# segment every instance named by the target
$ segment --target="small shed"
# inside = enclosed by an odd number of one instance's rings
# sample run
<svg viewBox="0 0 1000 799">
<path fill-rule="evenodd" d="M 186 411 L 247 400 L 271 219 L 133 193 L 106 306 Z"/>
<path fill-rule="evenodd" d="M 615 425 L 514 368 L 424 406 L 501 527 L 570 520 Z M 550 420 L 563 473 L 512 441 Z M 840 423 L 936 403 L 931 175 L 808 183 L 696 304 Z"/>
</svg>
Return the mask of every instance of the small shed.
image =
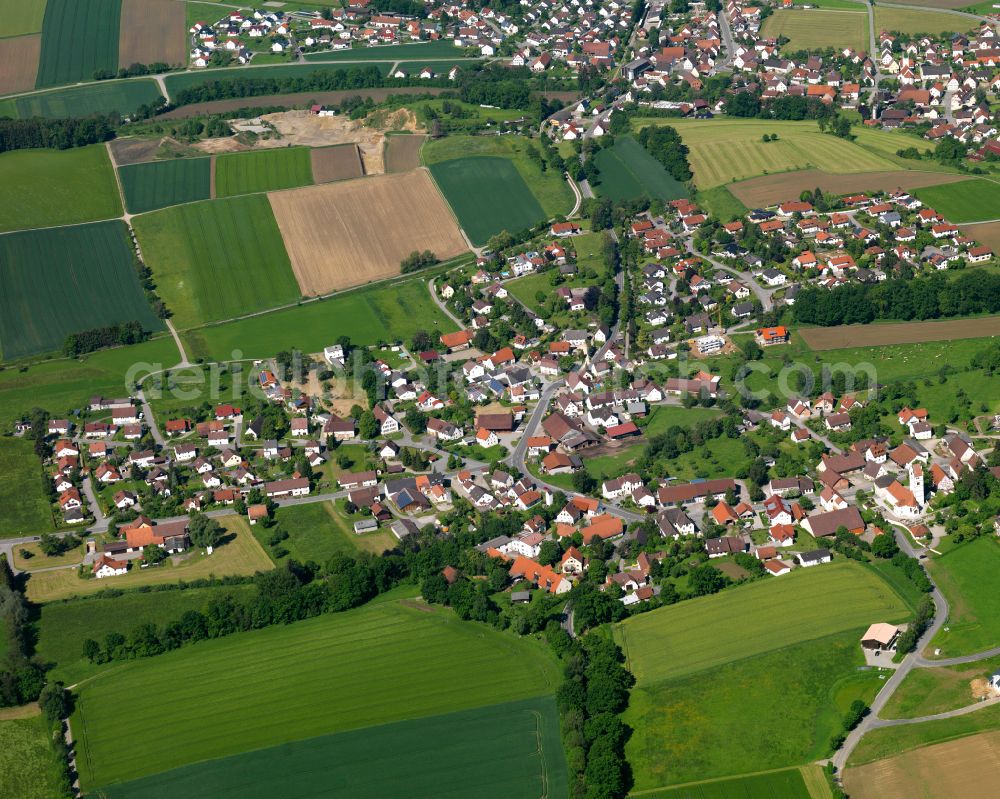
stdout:
<svg viewBox="0 0 1000 799">
<path fill-rule="evenodd" d="M 863 648 L 874 651 L 882 651 L 889 650 L 893 648 L 898 637 L 899 629 L 897 626 L 886 623 L 874 623 L 868 629 L 861 638 L 861 644 Z"/>
<path fill-rule="evenodd" d="M 511 593 L 511 603 L 513 604 L 526 603 L 531 601 L 531 595 L 530 591 L 516 591 Z"/>
</svg>

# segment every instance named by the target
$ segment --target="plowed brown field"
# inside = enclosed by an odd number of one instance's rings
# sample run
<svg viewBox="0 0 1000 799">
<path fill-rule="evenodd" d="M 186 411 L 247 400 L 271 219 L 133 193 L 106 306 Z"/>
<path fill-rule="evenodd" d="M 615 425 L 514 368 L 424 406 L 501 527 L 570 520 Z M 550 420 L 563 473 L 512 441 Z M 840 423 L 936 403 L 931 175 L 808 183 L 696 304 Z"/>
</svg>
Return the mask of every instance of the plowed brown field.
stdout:
<svg viewBox="0 0 1000 799">
<path fill-rule="evenodd" d="M 135 63 L 147 64 L 161 62 L 173 65 L 185 65 L 187 58 L 187 33 L 185 21 L 185 4 L 172 0 L 122 0 L 119 45 L 119 67 L 127 67 Z"/>
<path fill-rule="evenodd" d="M 925 322 L 911 322 L 887 324 L 853 325 L 831 327 L 804 328 L 799 331 L 808 346 L 813 350 L 827 350 L 858 347 L 879 346 L 977 338 L 1000 335 L 1000 315 L 965 319 Z"/>
<path fill-rule="evenodd" d="M 401 261 L 414 250 L 430 250 L 443 261 L 467 250 L 467 245 L 447 204 L 424 168 L 406 173 L 370 177 L 268 194 L 289 255 L 294 273 L 304 296 L 322 294 L 399 274 Z"/>
<path fill-rule="evenodd" d="M 852 799 L 912 799 L 916 797 L 933 797 L 937 799 L 966 799 L 972 797 L 1000 796 L 1000 732 L 993 731 L 921 748 L 863 766 L 848 769 L 844 775 L 845 787 Z"/>
<path fill-rule="evenodd" d="M 792 172 L 762 176 L 730 184 L 728 188 L 748 208 L 765 207 L 790 200 L 797 200 L 802 191 L 820 188 L 825 192 L 842 195 L 855 192 L 903 190 L 954 182 L 965 178 L 959 175 L 943 173 L 900 170 L 890 171 L 875 171 L 851 174 L 833 174 L 817 170 L 804 170 Z"/>
<path fill-rule="evenodd" d="M 417 168 L 420 164 L 419 152 L 427 136 L 416 134 L 409 135 L 395 135 L 386 137 L 385 168 L 386 173 L 395 173 L 402 172 Z"/>
<path fill-rule="evenodd" d="M 0 94 L 7 94 L 32 90 L 35 86 L 40 50 L 41 38 L 40 34 L 0 39 Z"/>
<path fill-rule="evenodd" d="M 361 177 L 365 174 L 357 144 L 346 145 L 318 148 L 311 149 L 311 165 L 314 182 L 318 184 Z"/>
</svg>

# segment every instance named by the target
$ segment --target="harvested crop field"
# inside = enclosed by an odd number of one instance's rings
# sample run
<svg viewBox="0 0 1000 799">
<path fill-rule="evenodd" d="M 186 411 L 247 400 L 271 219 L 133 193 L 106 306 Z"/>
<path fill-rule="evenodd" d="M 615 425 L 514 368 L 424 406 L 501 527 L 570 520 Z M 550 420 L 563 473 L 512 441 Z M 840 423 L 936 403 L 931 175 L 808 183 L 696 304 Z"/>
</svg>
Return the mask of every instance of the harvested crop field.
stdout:
<svg viewBox="0 0 1000 799">
<path fill-rule="evenodd" d="M 989 222 L 985 223 L 972 223 L 959 226 L 962 233 L 973 238 L 981 244 L 989 246 L 996 252 L 1000 251 L 1000 222 Z"/>
<path fill-rule="evenodd" d="M 856 347 L 866 347 L 978 338 L 1000 335 L 1000 316 L 926 322 L 910 322 L 887 324 L 851 325 L 823 328 L 806 328 L 799 331 L 808 346 L 813 350 L 829 350 Z"/>
<path fill-rule="evenodd" d="M 421 135 L 395 135 L 385 138 L 385 172 L 390 173 L 399 173 L 420 167 L 419 153 L 427 136 Z"/>
<path fill-rule="evenodd" d="M 403 174 L 368 178 L 270 194 L 269 198 L 291 260 L 293 270 L 303 295 L 323 294 L 399 274 L 401 261 L 414 250 L 429 250 L 442 260 L 461 254 L 467 247 L 448 206 L 423 168 Z"/>
<path fill-rule="evenodd" d="M 844 774 L 845 787 L 853 799 L 909 799 L 913 797 L 933 796 L 937 799 L 963 799 L 974 796 L 1000 796 L 1000 769 L 994 768 L 1000 757 L 1000 731 L 993 731 L 921 748 L 862 766 L 848 769 Z"/>
<path fill-rule="evenodd" d="M 119 67 L 127 67 L 135 63 L 147 63 L 161 62 L 172 65 L 185 65 L 187 60 L 187 33 L 184 4 L 171 0 L 122 0 L 119 40 Z"/>
<path fill-rule="evenodd" d="M 233 98 L 181 106 L 157 117 L 159 119 L 179 119 L 210 114 L 230 112 L 248 107 L 270 106 L 306 107 L 312 104 L 336 105 L 351 97 L 371 98 L 375 103 L 380 103 L 388 97 L 401 94 L 411 95 L 424 94 L 435 96 L 449 89 L 435 87 L 394 87 L 366 89 L 291 93 L 257 97 Z"/>
<path fill-rule="evenodd" d="M 869 172 L 854 174 L 833 174 L 819 170 L 810 169 L 795 172 L 757 177 L 735 183 L 728 186 L 733 195 L 749 208 L 770 206 L 789 200 L 797 200 L 802 191 L 820 188 L 825 192 L 842 195 L 858 192 L 877 191 L 905 190 L 960 181 L 964 177 L 953 174 L 898 170 Z"/>
<path fill-rule="evenodd" d="M 41 36 L 36 34 L 11 38 L 0 39 L 0 95 L 33 90 L 35 86 L 41 43 Z"/>
<path fill-rule="evenodd" d="M 359 149 L 356 144 L 350 144 L 329 147 L 312 149 L 310 154 L 313 179 L 314 183 L 324 183 L 348 179 L 357 178 L 364 176 L 364 170 Z"/>
</svg>

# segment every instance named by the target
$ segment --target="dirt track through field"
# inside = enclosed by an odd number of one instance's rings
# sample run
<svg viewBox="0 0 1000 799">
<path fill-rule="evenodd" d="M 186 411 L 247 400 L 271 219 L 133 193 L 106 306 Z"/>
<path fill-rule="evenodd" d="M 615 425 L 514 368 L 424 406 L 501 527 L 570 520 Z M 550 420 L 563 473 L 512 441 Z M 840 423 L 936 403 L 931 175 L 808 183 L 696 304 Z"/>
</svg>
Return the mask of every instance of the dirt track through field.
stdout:
<svg viewBox="0 0 1000 799">
<path fill-rule="evenodd" d="M 863 766 L 847 769 L 844 776 L 845 787 L 852 799 L 911 799 L 915 797 L 933 797 L 937 799 L 962 799 L 1000 795 L 1000 730 L 969 736 L 953 741 L 921 748 Z"/>
<path fill-rule="evenodd" d="M 401 174 L 369 177 L 268 194 L 295 274 L 303 295 L 323 294 L 400 274 L 400 261 L 415 250 L 430 250 L 442 261 L 466 251 L 467 247 L 449 207 L 424 168 Z"/>
<path fill-rule="evenodd" d="M 983 317 L 929 322 L 913 322 L 886 324 L 854 325 L 823 328 L 806 328 L 799 331 L 808 346 L 816 351 L 861 347 L 907 344 L 977 338 L 1000 335 L 1000 316 Z"/>
<path fill-rule="evenodd" d="M 825 192 L 841 195 L 857 192 L 903 190 L 954 182 L 968 178 L 953 174 L 902 170 L 869 172 L 850 174 L 832 174 L 817 169 L 792 172 L 758 177 L 730 184 L 728 188 L 747 208 L 764 207 L 798 199 L 802 191 L 820 188 Z"/>
<path fill-rule="evenodd" d="M 385 169 L 386 173 L 397 173 L 415 169 L 420 166 L 419 152 L 427 136 L 422 135 L 411 134 L 413 135 L 394 135 L 386 138 Z"/>
<path fill-rule="evenodd" d="M 187 33 L 185 21 L 185 4 L 172 0 L 122 0 L 119 42 L 119 67 L 127 67 L 135 63 L 148 64 L 161 61 L 170 65 L 185 65 L 187 58 Z"/>
<path fill-rule="evenodd" d="M 12 38 L 0 39 L 0 94 L 4 94 L 34 90 L 39 60 L 41 39 L 40 33 Z"/>
<path fill-rule="evenodd" d="M 313 179 L 316 184 L 356 178 L 364 176 L 364 170 L 359 149 L 356 144 L 345 145 L 313 149 L 310 154 Z"/>
</svg>

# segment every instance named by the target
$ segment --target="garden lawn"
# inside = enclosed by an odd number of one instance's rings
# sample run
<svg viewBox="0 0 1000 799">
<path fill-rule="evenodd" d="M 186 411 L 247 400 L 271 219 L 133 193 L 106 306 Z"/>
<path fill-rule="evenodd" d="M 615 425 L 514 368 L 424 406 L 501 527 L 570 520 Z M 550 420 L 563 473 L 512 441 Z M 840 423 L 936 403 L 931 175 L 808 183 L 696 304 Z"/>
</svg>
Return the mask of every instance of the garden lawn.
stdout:
<svg viewBox="0 0 1000 799">
<path fill-rule="evenodd" d="M 516 135 L 494 136 L 474 136 L 456 135 L 426 141 L 421 151 L 421 159 L 424 164 L 431 165 L 444 161 L 475 156 L 497 156 L 510 159 L 543 210 L 545 218 L 568 214 L 574 204 L 574 195 L 562 174 L 553 170 L 542 170 L 535 156 L 540 147 L 531 139 Z"/>
<path fill-rule="evenodd" d="M 26 439 L 0 438 L 0 501 L 0 538 L 13 538 L 40 534 L 54 529 L 54 523 L 49 501 L 43 490 L 44 474 L 39 460 L 34 451 L 34 442 Z"/>
<path fill-rule="evenodd" d="M 132 662 L 81 687 L 73 722 L 79 746 L 78 761 L 84 788 L 91 789 L 192 763 L 341 731 L 551 694 L 560 680 L 555 660 L 544 643 L 459 620 L 451 611 L 397 598 L 413 591 L 397 591 L 359 609 L 203 642 L 151 659 Z M 164 680 L 172 685 L 170 692 L 148 690 Z M 497 675 L 518 673 L 518 680 L 497 679 Z M 197 679 L 175 679 L 184 674 L 203 676 Z M 205 678 L 214 683 L 207 692 Z"/>
<path fill-rule="evenodd" d="M 155 161 L 119 167 L 119 176 L 129 213 L 138 214 L 178 204 L 209 199 L 210 194 L 212 158 L 182 158 L 165 161 Z"/>
<path fill-rule="evenodd" d="M 970 654 L 995 647 L 1000 639 L 1000 543 L 992 536 L 985 536 L 957 547 L 949 552 L 928 562 L 932 577 L 948 601 L 950 609 L 946 631 L 942 628 L 931 642 L 929 650 L 941 649 L 941 657 L 950 657 Z"/>
<path fill-rule="evenodd" d="M 221 596 L 245 597 L 254 594 L 255 588 L 251 585 L 232 586 L 139 592 L 49 603 L 42 606 L 38 625 L 39 635 L 36 651 L 42 662 L 53 665 L 50 678 L 72 684 L 101 670 L 114 668 L 114 664 L 94 665 L 82 656 L 84 641 L 91 637 L 102 643 L 106 633 L 117 632 L 127 637 L 142 624 L 151 623 L 161 626 L 178 619 L 189 610 L 203 611 L 211 598 Z M 114 585 L 103 586 L 113 592 Z"/>
<path fill-rule="evenodd" d="M 93 80 L 95 71 L 117 72 L 121 0 L 47 0 L 42 31 L 42 45 L 36 86 L 39 88 Z"/>
<path fill-rule="evenodd" d="M 27 2 L 23 0 L 0 0 L 0 16 L 4 21 L 2 37 L 10 37 L 38 33 L 42 30 L 42 26 L 46 2 L 42 0 L 31 0 Z"/>
<path fill-rule="evenodd" d="M 353 523 L 365 517 L 360 515 L 350 520 L 330 502 L 324 502 L 282 507 L 276 513 L 277 524 L 273 528 L 254 527 L 254 535 L 270 554 L 277 564 L 292 558 L 301 563 L 312 562 L 322 565 L 335 555 L 354 556 L 361 550 L 378 554 L 392 547 L 396 542 L 395 536 L 387 529 L 361 535 L 353 533 Z M 288 533 L 288 537 L 274 547 L 269 547 L 268 540 L 277 529 Z M 274 550 L 279 547 L 285 554 L 279 554 Z"/>
<path fill-rule="evenodd" d="M 355 345 L 368 345 L 381 341 L 409 341 L 415 331 L 425 330 L 435 334 L 453 331 L 456 327 L 435 305 L 422 278 L 367 287 L 297 307 L 191 332 L 184 337 L 189 354 L 221 360 L 231 358 L 233 350 L 240 350 L 245 357 L 269 357 L 282 350 L 298 348 L 306 352 L 319 352 L 331 342 L 330 336 L 347 335 Z"/>
<path fill-rule="evenodd" d="M 971 179 L 963 181 L 918 189 L 913 192 L 924 204 L 932 208 L 951 222 L 959 223 L 989 220 L 1000 218 L 1000 183 L 984 179 Z"/>
<path fill-rule="evenodd" d="M 125 224 L 118 220 L 92 224 L 15 233 L 0 236 L 0 352 L 5 360 L 59 350 L 69 334 L 117 323 L 138 321 L 146 331 L 162 331 L 163 323 L 154 314 L 147 301 L 133 262 L 133 253 Z"/>
<path fill-rule="evenodd" d="M 863 627 L 848 632 L 790 645 L 680 678 L 649 684 L 643 680 L 632 691 L 623 721 L 635 731 L 626 745 L 626 756 L 633 770 L 636 792 L 687 782 L 809 763 L 828 755 L 830 737 L 841 728 L 843 716 L 854 698 L 870 702 L 881 684 L 876 672 L 857 670 L 865 664 L 857 639 Z M 751 609 L 736 612 L 743 624 L 754 618 Z M 749 796 L 770 796 L 765 793 L 753 793 Z M 739 796 L 737 792 L 714 795 Z"/>
<path fill-rule="evenodd" d="M 0 183 L 4 188 L 5 201 L 0 207 L 0 232 L 71 224 L 119 217 L 122 212 L 115 176 L 104 145 L 94 145 L 64 150 L 30 149 L 11 151 L 0 154 Z"/>
<path fill-rule="evenodd" d="M 536 799 L 540 796 L 565 796 L 567 788 L 567 771 L 559 735 L 558 713 L 553 699 L 546 696 L 313 738 L 186 767 L 101 791 L 109 799 L 163 799 L 209 793 L 216 799 L 269 799 L 274 796 L 304 799 L 327 791 L 331 785 L 350 786 L 351 799 L 373 799 L 404 794 L 411 799 L 434 799 L 467 797 L 470 785 L 475 785 L 475 795 L 482 799 Z M 503 765 L 498 769 L 495 756 L 498 749 L 503 751 Z"/>
<path fill-rule="evenodd" d="M 300 295 L 277 223 L 266 197 L 261 195 L 194 203 L 161 210 L 135 218 L 133 222 L 147 265 L 152 269 L 160 295 L 174 314 L 174 325 L 183 328 L 294 302 Z"/>
<path fill-rule="evenodd" d="M 85 408 L 93 395 L 116 396 L 127 394 L 133 389 L 126 384 L 125 373 L 135 364 L 149 364 L 146 373 L 176 364 L 179 358 L 177 349 L 171 337 L 167 336 L 138 345 L 99 351 L 77 360 L 62 359 L 45 361 L 25 367 L 25 371 L 12 369 L 0 370 L 0 425 L 7 427 L 34 407 L 42 407 L 58 418 L 64 418 L 69 415 L 68 411 Z"/>
<path fill-rule="evenodd" d="M 153 103 L 161 94 L 157 83 L 151 79 L 117 80 L 27 94 L 4 101 L 10 105 L 3 108 L 4 112 L 22 119 L 34 117 L 56 118 L 81 117 L 96 113 L 105 114 L 115 112 L 125 115 L 131 114 L 142 105 Z"/>
<path fill-rule="evenodd" d="M 115 577 L 112 586 L 102 580 L 80 578 L 74 569 L 32 573 L 28 581 L 27 596 L 31 602 L 42 603 L 76 596 L 83 597 L 94 594 L 111 587 L 126 588 L 190 581 L 211 577 L 246 576 L 273 568 L 273 563 L 251 534 L 246 519 L 232 515 L 217 519 L 229 532 L 211 555 L 202 554 L 203 550 L 195 548 L 175 566 L 170 558 L 157 568 L 132 569 L 125 575 Z"/>
<path fill-rule="evenodd" d="M 512 162 L 502 157 L 476 156 L 437 163 L 430 167 L 434 180 L 451 206 L 463 230 L 475 245 L 483 245 L 490 237 L 503 231 L 518 233 L 545 220 L 545 213 Z"/>
<path fill-rule="evenodd" d="M 0 721 L 0 796 L 22 799 L 51 799 L 56 796 L 60 796 L 59 765 L 47 739 L 48 732 L 41 716 L 37 715 L 33 717 Z"/>
<path fill-rule="evenodd" d="M 648 418 L 648 422 L 643 429 L 647 437 L 665 432 L 672 426 L 691 427 L 702 421 L 718 418 L 721 414 L 718 410 L 698 407 L 686 408 L 681 406 L 661 405 L 652 408 Z"/>
<path fill-rule="evenodd" d="M 779 9 L 769 16 L 761 28 L 761 33 L 770 38 L 786 37 L 789 41 L 785 46 L 788 52 L 793 52 L 850 47 L 859 51 L 867 50 L 869 44 L 867 15 L 862 5 L 856 3 L 851 11 L 837 10 L 787 10 Z"/>
<path fill-rule="evenodd" d="M 305 147 L 271 149 L 240 153 L 217 155 L 215 165 L 216 197 L 226 197 L 309 185 L 313 184 L 310 149 Z"/>
<path fill-rule="evenodd" d="M 900 161 L 868 147 L 820 132 L 815 122 L 799 122 L 729 119 L 693 120 L 661 120 L 637 118 L 631 122 L 635 130 L 650 124 L 669 124 L 676 129 L 689 149 L 689 160 L 698 189 L 703 190 L 762 174 L 812 168 L 834 173 L 847 173 L 897 169 Z M 904 141 L 890 133 L 865 138 L 876 142 L 891 136 L 892 153 L 904 145 Z M 762 142 L 764 134 L 779 134 L 778 141 Z"/>
<path fill-rule="evenodd" d="M 599 172 L 599 181 L 595 187 L 598 194 L 616 201 L 636 199 L 643 196 L 666 201 L 687 197 L 688 192 L 684 184 L 677 180 L 631 136 L 624 136 L 617 139 L 612 147 L 601 149 L 594 157 Z"/>
<path fill-rule="evenodd" d="M 630 669 L 641 686 L 706 670 L 728 662 L 859 627 L 864 628 L 875 619 L 889 622 L 906 620 L 910 612 L 901 597 L 872 572 L 853 562 L 842 561 L 811 570 L 801 569 L 776 580 L 759 581 L 727 590 L 717 595 L 693 599 L 630 618 L 614 627 L 615 637 L 624 648 Z"/>
</svg>

